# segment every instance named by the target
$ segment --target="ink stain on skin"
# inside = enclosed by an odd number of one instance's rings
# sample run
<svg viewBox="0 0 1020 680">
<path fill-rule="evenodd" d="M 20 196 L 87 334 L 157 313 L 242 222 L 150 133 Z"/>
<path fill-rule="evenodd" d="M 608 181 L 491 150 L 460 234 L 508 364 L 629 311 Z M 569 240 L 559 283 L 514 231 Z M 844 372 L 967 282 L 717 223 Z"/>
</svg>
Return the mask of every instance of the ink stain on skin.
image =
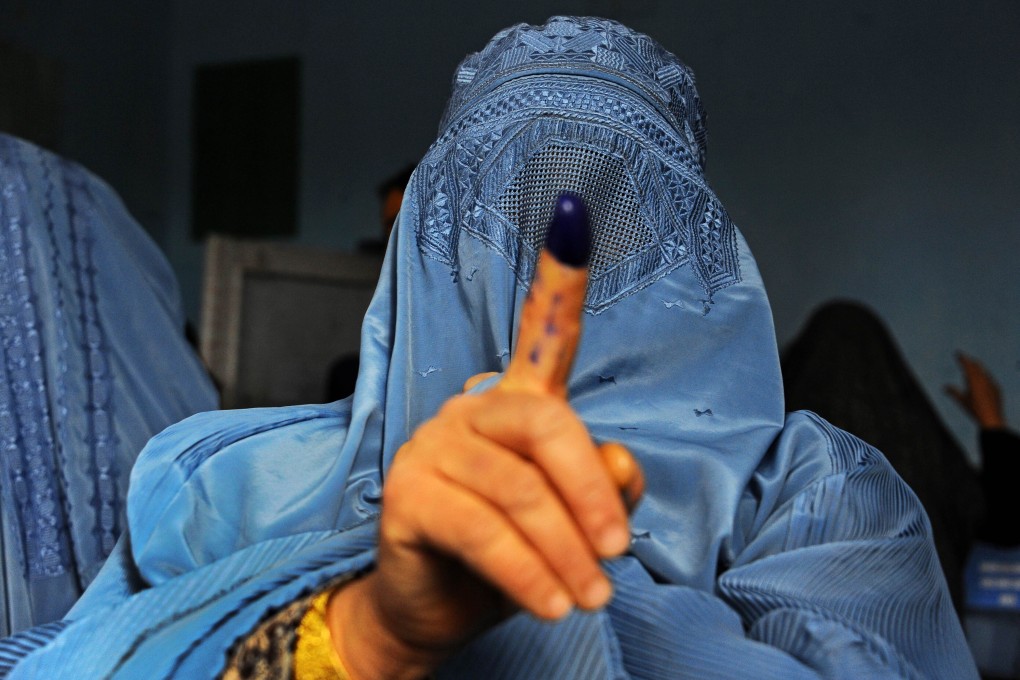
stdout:
<svg viewBox="0 0 1020 680">
<path fill-rule="evenodd" d="M 696 417 L 708 416 L 712 416 L 714 415 L 710 407 L 704 410 L 699 410 L 695 408 L 693 411 Z"/>
<path fill-rule="evenodd" d="M 425 370 L 421 370 L 415 371 L 422 377 L 427 377 L 433 373 L 441 371 L 441 369 L 430 364 Z"/>
<path fill-rule="evenodd" d="M 598 375 L 599 384 L 606 383 L 611 383 L 615 385 L 617 384 L 616 381 L 615 376 L 612 375 L 608 376 Z"/>
<path fill-rule="evenodd" d="M 535 345 L 529 354 L 529 361 L 533 364 L 538 364 L 541 356 L 540 350 L 539 346 Z"/>
<path fill-rule="evenodd" d="M 548 336 L 552 336 L 558 334 L 558 328 L 552 315 L 545 322 L 545 334 Z"/>
<path fill-rule="evenodd" d="M 682 309 L 686 308 L 680 299 L 671 302 L 666 300 L 659 300 L 662 302 L 666 309 L 671 309 L 675 307 Z"/>
</svg>

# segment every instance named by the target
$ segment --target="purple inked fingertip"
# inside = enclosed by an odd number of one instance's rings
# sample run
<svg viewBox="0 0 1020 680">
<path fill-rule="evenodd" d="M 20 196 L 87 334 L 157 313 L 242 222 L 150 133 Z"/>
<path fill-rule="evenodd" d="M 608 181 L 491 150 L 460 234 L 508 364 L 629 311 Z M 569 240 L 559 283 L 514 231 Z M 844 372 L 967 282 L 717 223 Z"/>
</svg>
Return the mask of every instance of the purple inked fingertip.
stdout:
<svg viewBox="0 0 1020 680">
<path fill-rule="evenodd" d="M 546 248 L 560 262 L 569 266 L 582 267 L 588 264 L 591 252 L 591 232 L 586 207 L 583 200 L 578 196 L 570 193 L 563 193 L 557 199 L 546 242 Z"/>
</svg>

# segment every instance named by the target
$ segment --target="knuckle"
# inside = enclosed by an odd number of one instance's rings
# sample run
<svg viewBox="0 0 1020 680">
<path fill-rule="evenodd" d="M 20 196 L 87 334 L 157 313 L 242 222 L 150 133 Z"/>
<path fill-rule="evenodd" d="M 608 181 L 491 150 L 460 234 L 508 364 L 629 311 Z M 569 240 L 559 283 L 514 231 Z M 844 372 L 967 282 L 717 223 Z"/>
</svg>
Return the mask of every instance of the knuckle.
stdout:
<svg viewBox="0 0 1020 680">
<path fill-rule="evenodd" d="M 615 492 L 608 492 L 604 485 L 595 480 L 582 482 L 576 492 L 576 498 L 586 525 L 596 530 L 607 527 L 619 521 L 619 514 L 617 510 L 619 499 Z"/>
<path fill-rule="evenodd" d="M 555 583 L 544 566 L 536 560 L 524 560 L 513 571 L 513 587 L 518 600 L 529 601 L 539 601 L 557 589 Z"/>
<path fill-rule="evenodd" d="M 547 486 L 544 476 L 533 466 L 529 464 L 522 467 L 504 479 L 497 487 L 498 496 L 497 501 L 503 507 L 512 512 L 529 510 L 540 506 L 546 498 L 547 492 Z"/>
<path fill-rule="evenodd" d="M 534 412 L 537 424 L 550 426 L 559 424 L 564 421 L 573 420 L 574 414 L 567 402 L 561 399 L 550 397 L 543 395 L 536 402 Z"/>
<path fill-rule="evenodd" d="M 401 467 L 395 465 L 390 468 L 390 472 L 384 484 L 382 493 L 384 506 L 388 508 L 396 505 L 398 501 L 402 498 L 404 494 L 402 489 L 403 483 L 403 476 L 401 473 Z"/>
<path fill-rule="evenodd" d="M 440 416 L 430 420 L 426 421 L 417 427 L 408 441 L 399 449 L 395 458 L 395 462 L 407 459 L 420 454 L 422 449 L 426 448 L 438 438 L 443 435 L 443 429 L 439 420 Z"/>
<path fill-rule="evenodd" d="M 383 508 L 379 523 L 379 536 L 380 544 L 388 544 L 393 545 L 413 542 L 413 537 L 418 534 L 418 517 L 415 510 L 416 506 L 414 500 L 400 493 L 400 488 L 395 492 L 387 485 L 383 491 Z"/>
<path fill-rule="evenodd" d="M 579 502 L 586 507 L 593 509 L 605 508 L 607 505 L 607 489 L 605 484 L 598 478 L 592 477 L 579 482 L 576 491 L 576 496 Z"/>
<path fill-rule="evenodd" d="M 391 513 L 384 512 L 380 520 L 379 529 L 379 541 L 381 545 L 395 545 L 405 542 L 408 530 L 405 524 Z"/>
<path fill-rule="evenodd" d="M 394 466 L 383 487 L 382 498 L 383 507 L 389 516 L 401 513 L 405 505 L 412 504 L 415 490 L 415 486 L 410 483 L 410 475 L 403 474 L 403 469 Z"/>
<path fill-rule="evenodd" d="M 437 418 L 461 417 L 465 413 L 474 407 L 478 400 L 478 396 L 467 394 L 460 394 L 451 397 L 445 401 L 438 411 Z"/>
<path fill-rule="evenodd" d="M 410 514 L 421 508 L 426 503 L 430 502 L 430 494 L 434 495 L 436 491 L 435 486 L 436 478 L 434 473 L 424 466 L 412 460 L 406 459 L 402 461 L 395 461 L 388 471 L 382 490 L 382 500 L 383 508 L 391 513 Z"/>
<path fill-rule="evenodd" d="M 557 435 L 569 430 L 577 418 L 566 402 L 561 400 L 542 396 L 534 399 L 525 412 L 525 423 L 526 431 L 534 438 L 546 438 Z"/>
<path fill-rule="evenodd" d="M 457 540 L 459 547 L 465 554 L 479 556 L 490 553 L 499 543 L 501 528 L 497 523 L 485 518 L 481 518 L 475 521 L 465 523 L 457 534 Z"/>
</svg>

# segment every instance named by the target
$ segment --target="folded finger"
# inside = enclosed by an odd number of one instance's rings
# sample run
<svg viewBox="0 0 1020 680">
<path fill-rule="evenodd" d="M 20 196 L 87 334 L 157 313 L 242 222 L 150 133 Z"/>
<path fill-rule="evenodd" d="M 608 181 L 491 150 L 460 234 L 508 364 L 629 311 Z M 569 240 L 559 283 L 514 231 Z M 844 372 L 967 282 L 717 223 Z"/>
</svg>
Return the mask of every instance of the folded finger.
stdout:
<svg viewBox="0 0 1020 680">
<path fill-rule="evenodd" d="M 470 413 L 469 425 L 475 432 L 535 463 L 543 472 L 597 553 L 603 557 L 615 556 L 625 550 L 629 542 L 626 511 L 618 489 L 585 427 L 565 402 L 552 396 L 521 394 L 480 395 L 482 408 L 475 409 Z M 494 407 L 486 408 L 484 403 L 493 400 Z"/>
<path fill-rule="evenodd" d="M 611 592 L 611 586 L 599 567 L 597 555 L 564 505 L 561 498 L 539 467 L 529 461 L 482 438 L 478 437 L 463 444 L 461 455 L 441 457 L 436 464 L 438 471 L 453 483 L 473 494 L 505 515 L 520 534 L 545 561 L 581 607 L 591 609 L 604 606 Z"/>
<path fill-rule="evenodd" d="M 411 512 L 397 511 L 416 539 L 457 560 L 522 608 L 540 618 L 555 619 L 567 614 L 576 600 L 534 547 L 501 512 L 478 496 L 454 484 L 435 477 L 425 477 L 419 481 L 421 494 L 442 499 L 442 503 L 422 503 Z"/>
</svg>

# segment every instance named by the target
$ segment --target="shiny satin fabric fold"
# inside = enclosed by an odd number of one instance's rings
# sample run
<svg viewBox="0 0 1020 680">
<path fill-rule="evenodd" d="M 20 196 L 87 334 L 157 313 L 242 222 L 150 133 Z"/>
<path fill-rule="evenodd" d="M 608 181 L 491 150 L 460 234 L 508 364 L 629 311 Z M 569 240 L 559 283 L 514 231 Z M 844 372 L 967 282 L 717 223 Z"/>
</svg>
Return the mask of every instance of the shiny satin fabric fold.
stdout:
<svg viewBox="0 0 1020 680">
<path fill-rule="evenodd" d="M 176 283 L 167 262 L 107 186 L 79 166 L 18 139 L 0 134 L 0 405 L 4 584 L 0 632 L 5 634 L 62 617 L 93 578 L 123 530 L 128 473 L 138 453 L 153 434 L 190 414 L 216 407 L 215 390 L 184 337 Z"/>
<path fill-rule="evenodd" d="M 504 370 L 554 200 L 565 190 L 585 197 L 595 237 L 584 329 L 568 388 L 570 402 L 598 441 L 621 441 L 637 456 L 647 479 L 646 495 L 632 517 L 632 550 L 607 566 L 617 594 L 608 608 L 548 625 L 519 614 L 477 639 L 436 673 L 443 678 L 837 677 L 847 669 L 872 677 L 975 676 L 933 552 L 927 519 L 914 497 L 877 451 L 809 414 L 785 416 L 778 358 L 768 300 L 749 248 L 704 180 L 704 118 L 689 69 L 650 39 L 610 20 L 556 17 L 543 26 L 512 26 L 460 66 L 439 137 L 411 179 L 362 334 L 361 368 L 354 397 L 330 405 L 201 414 L 154 437 L 134 469 L 128 510 L 129 536 L 69 617 L 69 626 L 14 668 L 13 678 L 45 673 L 71 662 L 95 677 L 131 677 L 129 671 L 146 667 L 149 677 L 216 677 L 234 645 L 269 613 L 337 576 L 370 566 L 385 474 L 399 446 L 475 373 Z"/>
</svg>

